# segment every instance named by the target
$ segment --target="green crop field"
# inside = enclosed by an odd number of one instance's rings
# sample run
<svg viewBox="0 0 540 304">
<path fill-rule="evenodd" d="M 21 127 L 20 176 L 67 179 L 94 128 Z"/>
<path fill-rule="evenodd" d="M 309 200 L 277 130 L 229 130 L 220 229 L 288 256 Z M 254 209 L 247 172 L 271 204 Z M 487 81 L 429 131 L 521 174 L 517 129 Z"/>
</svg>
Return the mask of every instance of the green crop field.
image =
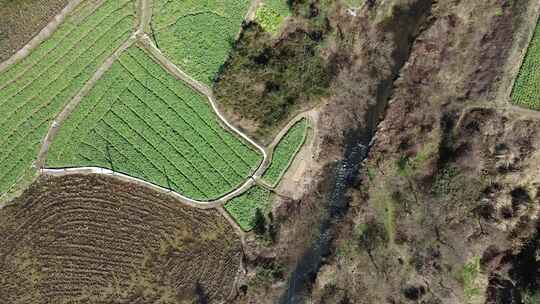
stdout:
<svg viewBox="0 0 540 304">
<path fill-rule="evenodd" d="M 308 120 L 304 118 L 293 125 L 277 145 L 274 150 L 271 164 L 262 177 L 263 180 L 274 187 L 276 187 L 279 181 L 292 162 L 295 156 L 305 141 L 309 125 Z"/>
<path fill-rule="evenodd" d="M 204 200 L 213 199 L 233 190 L 246 180 L 262 159 L 261 155 L 226 129 L 221 126 L 207 99 L 170 75 L 144 51 L 135 46 L 126 51 L 82 101 L 79 106 L 63 124 L 50 149 L 47 165 L 53 167 L 99 166 L 128 174 L 168 188 L 194 199 Z"/>
<path fill-rule="evenodd" d="M 249 231 L 253 229 L 256 210 L 259 209 L 264 213 L 269 210 L 271 199 L 271 193 L 266 189 L 259 186 L 253 186 L 249 190 L 225 204 L 225 208 L 228 212 L 235 220 L 244 231 Z"/>
<path fill-rule="evenodd" d="M 36 159 L 40 144 L 54 118 L 68 101 L 74 96 L 91 77 L 106 58 L 112 54 L 128 37 L 134 26 L 134 0 L 110 0 L 101 2 L 98 8 L 94 8 L 95 2 L 88 1 L 74 11 L 49 39 L 44 42 L 28 56 L 0 74 L 0 107 L 2 111 L 0 118 L 0 162 L 0 193 L 6 192 L 20 179 L 32 173 L 31 165 Z"/>
<path fill-rule="evenodd" d="M 524 60 L 517 78 L 515 82 L 512 94 L 512 102 L 517 105 L 524 106 L 536 110 L 540 110 L 540 22 L 537 23 L 533 38 L 529 46 Z"/>
<path fill-rule="evenodd" d="M 157 45 L 172 61 L 188 74 L 194 78 L 204 83 L 211 84 L 220 67 L 225 61 L 228 55 L 235 37 L 239 30 L 251 0 L 186 0 L 180 1 L 154 0 L 154 14 L 151 29 Z"/>
<path fill-rule="evenodd" d="M 255 21 L 260 24 L 263 29 L 268 32 L 272 34 L 278 33 L 281 26 L 286 17 L 288 17 L 290 13 L 288 5 L 286 0 L 265 0 L 261 5 L 256 12 Z"/>
</svg>

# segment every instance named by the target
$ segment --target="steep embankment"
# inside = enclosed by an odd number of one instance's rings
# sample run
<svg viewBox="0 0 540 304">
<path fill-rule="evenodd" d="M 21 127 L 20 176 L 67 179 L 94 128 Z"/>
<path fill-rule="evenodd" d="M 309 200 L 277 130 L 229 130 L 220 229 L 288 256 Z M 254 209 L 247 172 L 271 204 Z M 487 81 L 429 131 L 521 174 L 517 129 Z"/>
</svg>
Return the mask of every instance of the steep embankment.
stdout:
<svg viewBox="0 0 540 304">
<path fill-rule="evenodd" d="M 498 289 L 497 282 L 506 282 L 508 264 L 534 232 L 538 209 L 538 159 L 540 121 L 537 113 L 511 107 L 505 94 L 514 76 L 510 67 L 523 43 L 539 5 L 533 1 L 448 1 L 396 0 L 392 1 L 367 1 L 365 5 L 353 11 L 341 1 L 327 7 L 325 1 L 292 2 L 295 11 L 309 11 L 315 16 L 324 15 L 325 34 L 319 47 L 330 67 L 332 82 L 328 93 L 319 100 L 312 159 L 299 166 L 306 172 L 298 190 L 300 199 L 280 197 L 272 217 L 270 243 L 248 239 L 246 254 L 248 275 L 237 301 L 241 303 L 385 303 L 493 303 L 503 293 L 512 291 Z M 370 147 L 367 159 L 362 163 L 364 148 Z"/>
<path fill-rule="evenodd" d="M 331 243 L 336 236 L 336 225 L 346 213 L 350 199 L 346 191 L 355 183 L 359 166 L 364 157 L 375 130 L 391 95 L 394 81 L 403 65 L 407 62 L 413 42 L 428 23 L 432 5 L 431 1 L 422 0 L 418 1 L 400 1 L 372 7 L 366 6 L 356 18 L 347 11 L 347 7 L 338 3 L 325 11 L 329 35 L 325 38 L 324 47 L 334 74 L 331 93 L 315 110 L 318 116 L 313 147 L 314 156 L 302 167 L 305 172 L 302 187 L 298 189 L 300 200 L 279 197 L 272 225 L 275 234 L 272 245 L 266 248 L 254 241 L 246 250 L 250 274 L 243 290 L 248 290 L 239 302 L 246 303 L 302 303 L 307 299 L 320 266 L 325 262 L 325 257 L 332 252 Z M 315 1 L 309 6 L 314 12 L 322 8 L 319 2 Z"/>
<path fill-rule="evenodd" d="M 533 234 L 538 213 L 538 172 L 540 119 L 534 112 L 517 111 L 508 104 L 506 99 L 496 100 L 497 91 L 511 78 L 503 73 L 513 47 L 524 47 L 514 44 L 516 37 L 531 29 L 524 28 L 527 9 L 537 9 L 538 5 L 531 1 L 510 1 L 503 4 L 497 1 L 441 1 L 434 6 L 428 27 L 417 37 L 408 60 L 396 82 L 391 102 L 364 167 L 362 181 L 351 193 L 351 209 L 335 243 L 337 249 L 318 276 L 317 286 L 312 294 L 315 303 L 404 303 L 409 302 L 434 303 L 511 303 L 508 298 L 497 300 L 499 282 L 507 282 L 505 266 L 510 257 L 521 249 L 523 242 Z"/>
</svg>

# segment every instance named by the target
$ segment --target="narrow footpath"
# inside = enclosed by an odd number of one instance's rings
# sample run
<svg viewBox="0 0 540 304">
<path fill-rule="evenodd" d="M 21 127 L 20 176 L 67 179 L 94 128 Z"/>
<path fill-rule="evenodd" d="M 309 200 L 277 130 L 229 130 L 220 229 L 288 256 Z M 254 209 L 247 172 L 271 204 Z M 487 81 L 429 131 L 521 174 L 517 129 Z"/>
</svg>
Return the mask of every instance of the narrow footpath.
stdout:
<svg viewBox="0 0 540 304">
<path fill-rule="evenodd" d="M 42 142 L 34 167 L 38 169 L 40 174 L 59 176 L 82 174 L 101 174 L 113 176 L 122 180 L 145 186 L 164 194 L 172 196 L 188 206 L 204 209 L 221 207 L 231 199 L 242 194 L 255 184 L 261 182 L 261 177 L 271 162 L 271 155 L 275 146 L 295 122 L 305 117 L 305 113 L 301 113 L 292 119 L 278 134 L 268 147 L 263 147 L 256 142 L 229 122 L 220 111 L 211 89 L 206 85 L 194 79 L 169 60 L 154 43 L 147 34 L 152 16 L 152 0 L 139 0 L 137 6 L 138 24 L 131 35 L 111 56 L 107 58 L 90 79 L 81 89 L 65 106 L 52 122 L 45 137 Z M 210 105 L 224 127 L 234 133 L 260 151 L 264 158 L 248 179 L 239 187 L 217 199 L 209 201 L 203 201 L 195 200 L 174 191 L 135 177 L 100 167 L 84 167 L 51 169 L 46 167 L 46 160 L 50 146 L 62 125 L 101 78 L 111 67 L 124 51 L 136 44 L 142 48 L 161 66 L 171 74 L 207 98 Z M 26 46 L 18 52 L 11 58 L 0 64 L 0 70 L 8 67 L 28 55 L 33 49 L 50 36 L 65 18 L 80 4 L 83 0 L 72 0 L 52 22 L 48 25 Z M 256 9 L 260 4 L 260 0 L 254 0 L 251 5 L 246 15 L 247 19 L 253 18 Z M 267 187 L 274 188 L 269 185 L 264 185 Z"/>
</svg>

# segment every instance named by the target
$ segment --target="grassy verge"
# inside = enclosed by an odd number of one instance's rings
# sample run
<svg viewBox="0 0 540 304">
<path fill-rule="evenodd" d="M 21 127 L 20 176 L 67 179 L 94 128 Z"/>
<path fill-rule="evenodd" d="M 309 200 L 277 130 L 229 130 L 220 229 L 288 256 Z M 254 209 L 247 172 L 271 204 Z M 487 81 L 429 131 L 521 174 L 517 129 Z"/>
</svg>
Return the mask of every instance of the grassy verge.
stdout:
<svg viewBox="0 0 540 304">
<path fill-rule="evenodd" d="M 535 110 L 540 110 L 540 22 L 538 22 L 531 42 L 528 48 L 527 53 L 522 64 L 520 71 L 515 82 L 512 94 L 512 102 L 517 105 L 523 106 Z"/>
<path fill-rule="evenodd" d="M 257 210 L 258 209 L 264 213 L 270 207 L 271 197 L 270 191 L 259 186 L 254 186 L 243 194 L 233 199 L 226 204 L 225 208 L 244 231 L 249 231 L 253 229 L 255 225 L 255 218 Z"/>
<path fill-rule="evenodd" d="M 274 149 L 272 157 L 272 161 L 269 167 L 265 172 L 262 177 L 264 181 L 273 187 L 277 186 L 281 178 L 292 162 L 297 153 L 305 142 L 309 125 L 307 119 L 303 118 L 303 119 L 294 124 L 287 132 Z"/>
<path fill-rule="evenodd" d="M 255 16 L 255 21 L 266 31 L 274 35 L 278 33 L 284 20 L 288 17 L 290 13 L 289 8 L 285 0 L 265 0 L 262 4 L 258 9 Z"/>
<path fill-rule="evenodd" d="M 468 303 L 483 303 L 484 299 L 483 294 L 485 291 L 485 287 L 483 283 L 484 279 L 481 273 L 480 264 L 480 257 L 476 257 L 464 265 L 460 272 L 460 281 L 462 282 L 465 299 Z"/>
</svg>

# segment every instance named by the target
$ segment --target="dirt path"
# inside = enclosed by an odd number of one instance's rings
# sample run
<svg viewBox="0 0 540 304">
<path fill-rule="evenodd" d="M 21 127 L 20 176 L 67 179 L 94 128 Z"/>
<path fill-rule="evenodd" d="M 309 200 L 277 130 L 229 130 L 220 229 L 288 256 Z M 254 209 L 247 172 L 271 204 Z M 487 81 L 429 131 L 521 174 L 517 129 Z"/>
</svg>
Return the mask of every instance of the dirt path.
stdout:
<svg viewBox="0 0 540 304">
<path fill-rule="evenodd" d="M 25 45 L 8 59 L 0 64 L 0 73 L 7 69 L 11 65 L 16 63 L 21 60 L 27 56 L 37 47 L 45 40 L 49 38 L 56 30 L 60 24 L 64 21 L 68 14 L 72 12 L 83 0 L 72 0 L 61 10 L 59 14 L 54 17 L 52 21 L 48 24 L 35 36 Z"/>
<path fill-rule="evenodd" d="M 266 168 L 269 163 L 267 149 L 263 147 L 232 125 L 221 113 L 213 96 L 212 90 L 207 86 L 192 78 L 173 63 L 157 48 L 148 35 L 142 34 L 140 38 L 143 48 L 149 52 L 152 57 L 164 68 L 180 80 L 186 83 L 194 89 L 207 97 L 212 108 L 223 124 L 229 129 L 258 149 L 263 154 L 263 161 L 252 176 L 256 178 L 260 176 Z"/>
<path fill-rule="evenodd" d="M 97 82 L 113 64 L 120 55 L 136 41 L 135 36 L 132 36 L 127 40 L 109 57 L 105 61 L 98 69 L 91 78 L 78 93 L 62 110 L 52 123 L 42 143 L 36 162 L 36 167 L 41 169 L 44 168 L 46 158 L 49 148 L 61 125 L 75 109 L 86 95 L 87 95 Z"/>
<path fill-rule="evenodd" d="M 299 121 L 304 118 L 309 119 L 309 114 L 310 110 L 305 112 L 302 112 L 298 114 L 289 121 L 276 135 L 272 141 L 267 147 L 266 149 L 268 156 L 267 162 L 267 166 L 263 172 L 271 165 L 273 153 L 276 147 L 292 126 L 293 126 Z M 253 176 L 258 184 L 266 188 L 271 190 L 276 191 L 275 187 L 267 183 L 261 178 L 262 174 L 257 176 Z M 296 152 L 295 155 L 296 157 Z M 294 160 L 294 155 L 293 158 Z"/>
<path fill-rule="evenodd" d="M 221 113 L 211 90 L 208 86 L 194 79 L 169 60 L 154 44 L 150 38 L 145 32 L 150 23 L 152 15 L 152 0 L 140 0 L 138 8 L 139 24 L 130 37 L 109 57 L 103 63 L 75 97 L 71 99 L 53 121 L 43 141 L 34 166 L 39 169 L 40 174 L 59 176 L 65 176 L 77 174 L 101 174 L 113 176 L 125 181 L 149 187 L 161 193 L 171 196 L 192 207 L 201 209 L 218 208 L 243 238 L 244 233 L 238 225 L 227 213 L 222 206 L 231 199 L 242 194 L 257 182 L 260 182 L 260 178 L 271 162 L 271 153 L 275 147 L 291 126 L 299 120 L 307 116 L 303 113 L 299 114 L 288 123 L 278 134 L 268 147 L 263 147 L 232 125 Z M 98 81 L 110 68 L 123 52 L 137 42 L 142 47 L 165 69 L 174 76 L 208 98 L 208 101 L 224 127 L 248 142 L 262 153 L 263 159 L 250 177 L 239 187 L 215 200 L 205 201 L 195 200 L 173 191 L 144 180 L 103 168 L 93 167 L 86 167 L 55 169 L 45 168 L 48 150 L 63 123 L 77 107 L 84 97 L 88 94 Z M 51 35 L 58 26 L 66 17 L 82 0 L 73 0 L 52 22 L 27 46 L 1 65 L 6 67 L 27 55 L 40 43 Z M 245 18 L 252 18 L 261 0 L 254 0 Z"/>
<path fill-rule="evenodd" d="M 246 22 L 253 21 L 256 15 L 257 10 L 260 5 L 262 1 L 263 0 L 253 0 L 245 16 L 245 20 L 248 21 Z"/>
<path fill-rule="evenodd" d="M 97 174 L 104 175 L 108 175 L 121 180 L 150 188 L 155 191 L 172 197 L 191 207 L 202 209 L 209 209 L 218 207 L 223 204 L 219 201 L 207 202 L 201 202 L 187 198 L 176 192 L 159 186 L 141 179 L 135 178 L 128 175 L 103 168 L 97 167 L 78 167 L 76 168 L 52 169 L 44 168 L 40 170 L 40 174 L 55 176 L 62 176 L 77 175 L 81 174 L 86 175 Z"/>
<path fill-rule="evenodd" d="M 136 34 L 141 34 L 146 32 L 150 30 L 150 23 L 152 18 L 153 0 L 139 0 L 139 11 L 138 15 L 140 16 L 139 24 L 135 33 Z"/>
</svg>

